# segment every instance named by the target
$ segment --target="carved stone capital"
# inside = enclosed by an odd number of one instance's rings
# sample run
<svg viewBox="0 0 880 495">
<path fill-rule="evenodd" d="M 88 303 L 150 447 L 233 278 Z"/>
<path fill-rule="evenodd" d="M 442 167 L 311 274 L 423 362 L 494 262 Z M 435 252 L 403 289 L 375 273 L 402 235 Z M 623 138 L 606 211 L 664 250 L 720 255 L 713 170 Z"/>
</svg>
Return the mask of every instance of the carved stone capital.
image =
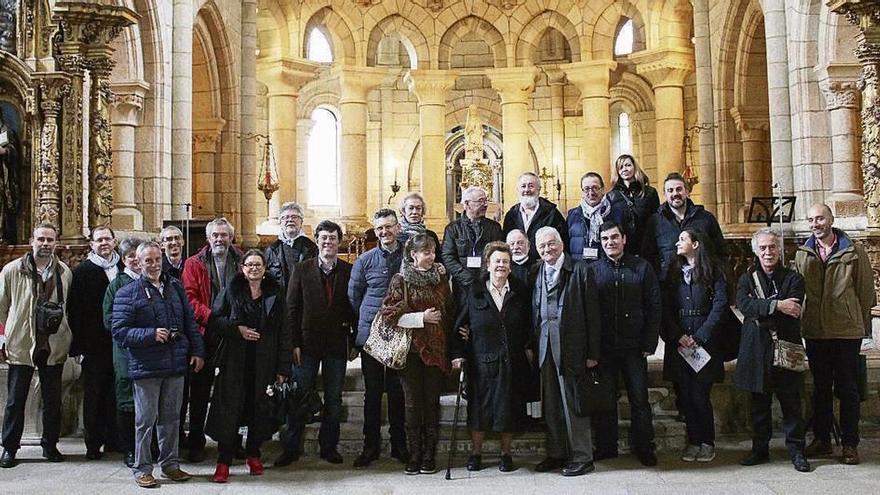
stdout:
<svg viewBox="0 0 880 495">
<path fill-rule="evenodd" d="M 539 72 L 537 67 L 533 66 L 529 67 L 504 68 L 496 69 L 490 69 L 486 71 L 486 75 L 490 79 L 492 86 L 500 95 L 502 105 L 513 103 L 527 104 L 535 86 L 535 81 Z"/>
<path fill-rule="evenodd" d="M 741 136 L 742 141 L 753 141 L 763 139 L 766 134 L 769 130 L 769 118 L 766 109 L 739 106 L 730 109 L 730 113 Z"/>
<path fill-rule="evenodd" d="M 53 118 L 57 116 L 60 110 L 62 101 L 70 92 L 71 88 L 70 81 L 65 75 L 59 74 L 49 74 L 39 78 L 38 86 L 40 93 L 40 107 L 43 112 L 44 118 Z"/>
<path fill-rule="evenodd" d="M 332 74 L 338 78 L 340 89 L 340 104 L 351 103 L 366 103 L 368 92 L 386 82 L 392 81 L 400 72 L 385 69 L 369 67 L 357 67 L 337 66 L 332 69 Z"/>
<path fill-rule="evenodd" d="M 258 79 L 266 85 L 270 96 L 279 95 L 288 95 L 296 97 L 300 88 L 315 77 L 320 65 L 307 60 L 291 57 L 278 57 L 270 59 L 262 59 L 258 62 L 257 73 Z"/>
<path fill-rule="evenodd" d="M 821 84 L 820 88 L 826 101 L 826 105 L 829 110 L 834 110 L 842 108 L 856 109 L 859 108 L 859 97 L 860 91 L 857 86 L 857 82 L 842 83 L 838 82 Z"/>
<path fill-rule="evenodd" d="M 149 88 L 149 84 L 142 81 L 132 81 L 134 82 L 117 83 L 111 84 L 110 88 L 112 92 L 110 97 L 111 113 L 111 120 L 113 125 L 120 125 L 135 126 L 139 125 L 139 118 L 143 105 L 144 99 L 146 92 Z"/>
<path fill-rule="evenodd" d="M 654 88 L 672 86 L 683 86 L 687 76 L 695 70 L 694 51 L 690 48 L 667 48 L 663 49 L 639 51 L 629 55 L 629 60 L 636 64 L 636 72 L 647 79 Z"/>
<path fill-rule="evenodd" d="M 617 63 L 612 60 L 594 60 L 562 65 L 560 68 L 564 71 L 569 81 L 579 89 L 582 98 L 599 97 L 609 97 L 609 86 L 612 72 L 617 69 Z"/>
<path fill-rule="evenodd" d="M 447 93 L 455 83 L 458 74 L 457 71 L 437 70 L 432 70 L 422 69 L 420 70 L 410 70 L 404 75 L 404 80 L 410 92 L 414 94 L 418 99 L 420 105 L 445 105 Z"/>
<path fill-rule="evenodd" d="M 221 118 L 209 118 L 205 119 L 198 119 L 194 121 L 192 136 L 193 150 L 193 154 L 204 153 L 216 153 L 223 129 L 225 128 L 226 121 Z"/>
</svg>

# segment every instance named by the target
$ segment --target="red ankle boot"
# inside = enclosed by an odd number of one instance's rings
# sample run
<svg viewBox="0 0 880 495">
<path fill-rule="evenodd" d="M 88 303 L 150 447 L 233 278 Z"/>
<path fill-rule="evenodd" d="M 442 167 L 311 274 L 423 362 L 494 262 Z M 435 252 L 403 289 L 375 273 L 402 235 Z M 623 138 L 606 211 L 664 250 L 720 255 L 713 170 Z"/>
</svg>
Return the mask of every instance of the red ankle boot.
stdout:
<svg viewBox="0 0 880 495">
<path fill-rule="evenodd" d="M 248 457 L 246 460 L 246 464 L 247 464 L 251 475 L 256 476 L 262 475 L 264 472 L 264 467 L 259 457 Z"/>
<path fill-rule="evenodd" d="M 229 465 L 220 463 L 218 463 L 214 474 L 211 479 L 212 482 L 219 483 L 224 483 L 228 482 L 229 474 Z"/>
</svg>

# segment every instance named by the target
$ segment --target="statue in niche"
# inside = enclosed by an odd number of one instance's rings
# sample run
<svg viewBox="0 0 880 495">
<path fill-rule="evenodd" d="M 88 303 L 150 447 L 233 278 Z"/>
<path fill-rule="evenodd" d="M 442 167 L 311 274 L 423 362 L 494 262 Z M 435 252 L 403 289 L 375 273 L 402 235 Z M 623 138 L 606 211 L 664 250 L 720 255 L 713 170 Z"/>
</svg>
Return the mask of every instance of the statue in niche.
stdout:
<svg viewBox="0 0 880 495">
<path fill-rule="evenodd" d="M 17 22 L 18 0 L 0 0 L 0 51 L 4 51 L 17 56 Z"/>
<path fill-rule="evenodd" d="M 462 173 L 460 186 L 463 190 L 471 186 L 478 186 L 482 188 L 492 197 L 493 186 L 494 182 L 492 169 L 484 156 L 483 127 L 477 106 L 473 104 L 469 106 L 464 132 L 465 148 L 465 157 L 460 161 Z"/>
<path fill-rule="evenodd" d="M 484 148 L 483 141 L 483 130 L 477 105 L 472 104 L 468 107 L 468 111 L 465 128 L 465 158 L 471 160 L 479 160 L 483 159 Z"/>
<path fill-rule="evenodd" d="M 0 243 L 16 242 L 16 220 L 20 206 L 19 198 L 20 194 L 18 178 L 21 162 L 21 148 L 17 130 L 20 123 L 17 111 L 8 103 L 0 102 Z"/>
</svg>

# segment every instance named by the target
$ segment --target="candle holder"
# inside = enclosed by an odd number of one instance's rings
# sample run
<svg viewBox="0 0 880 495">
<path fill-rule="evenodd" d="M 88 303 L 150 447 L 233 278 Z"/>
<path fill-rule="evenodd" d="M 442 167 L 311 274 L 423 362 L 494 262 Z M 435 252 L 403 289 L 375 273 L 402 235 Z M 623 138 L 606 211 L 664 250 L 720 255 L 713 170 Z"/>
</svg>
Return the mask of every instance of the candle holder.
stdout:
<svg viewBox="0 0 880 495">
<path fill-rule="evenodd" d="M 395 198 L 397 194 L 400 190 L 400 186 L 397 181 L 397 178 L 395 177 L 394 181 L 390 186 L 392 193 L 389 197 L 386 204 L 390 205 L 393 198 Z"/>
</svg>

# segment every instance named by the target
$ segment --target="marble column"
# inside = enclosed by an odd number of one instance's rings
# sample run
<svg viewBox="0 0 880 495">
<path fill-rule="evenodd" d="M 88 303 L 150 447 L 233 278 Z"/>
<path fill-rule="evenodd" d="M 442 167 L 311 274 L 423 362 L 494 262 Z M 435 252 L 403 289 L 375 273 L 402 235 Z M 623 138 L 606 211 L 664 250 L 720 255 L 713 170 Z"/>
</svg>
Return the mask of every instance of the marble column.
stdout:
<svg viewBox="0 0 880 495">
<path fill-rule="evenodd" d="M 738 213 L 738 220 L 741 224 L 746 222 L 749 208 L 753 197 L 758 196 L 766 196 L 770 194 L 770 185 L 765 172 L 765 149 L 768 143 L 769 122 L 765 108 L 735 107 L 730 110 L 740 136 L 742 155 L 743 176 L 742 185 L 742 202 L 739 206 Z"/>
<path fill-rule="evenodd" d="M 192 72 L 193 62 L 193 27 L 194 13 L 192 0 L 173 0 L 172 5 L 173 24 L 172 29 L 171 60 L 171 160 L 172 166 L 170 182 L 171 200 L 171 219 L 186 219 L 188 210 L 187 206 L 192 204 L 192 184 L 193 168 L 191 148 L 192 138 L 193 104 Z"/>
<path fill-rule="evenodd" d="M 202 217 L 213 217 L 219 214 L 218 194 L 224 193 L 222 187 L 218 190 L 216 180 L 217 156 L 221 139 L 221 135 L 226 125 L 226 121 L 220 117 L 194 120 L 192 135 L 192 148 L 193 174 L 192 178 L 193 216 Z"/>
<path fill-rule="evenodd" d="M 492 69 L 485 71 L 493 87 L 499 94 L 501 98 L 503 145 L 503 209 L 518 202 L 518 177 L 525 172 L 537 172 L 531 158 L 529 147 L 529 134 L 528 113 L 529 101 L 535 86 L 535 80 L 539 72 L 535 66 L 527 67 Z"/>
<path fill-rule="evenodd" d="M 659 185 L 670 172 L 683 172 L 685 164 L 683 160 L 684 132 L 683 88 L 685 79 L 694 69 L 694 57 L 693 50 L 686 48 L 667 48 L 660 50 L 649 50 L 632 54 L 630 58 L 636 65 L 636 72 L 650 82 L 654 91 L 657 175 L 655 183 Z"/>
<path fill-rule="evenodd" d="M 565 146 L 564 100 L 564 89 L 567 82 L 564 72 L 558 70 L 546 69 L 550 91 L 550 99 L 552 159 L 552 168 L 548 167 L 548 171 L 556 175 L 561 184 L 566 182 L 565 178 L 558 176 L 566 171 Z M 544 191 L 545 197 L 556 199 L 550 191 Z M 561 199 L 565 200 L 564 191 L 560 191 Z"/>
<path fill-rule="evenodd" d="M 445 152 L 445 132 L 446 100 L 449 89 L 456 83 L 457 71 L 425 70 L 411 70 L 403 77 L 408 88 L 418 99 L 420 134 L 421 160 L 418 171 L 422 194 L 428 207 L 425 222 L 428 228 L 436 232 L 442 230 L 449 221 L 446 215 L 446 202 L 447 194 Z"/>
<path fill-rule="evenodd" d="M 770 133 L 773 183 L 780 185 L 775 194 L 794 195 L 794 185 L 790 91 L 788 52 L 788 40 L 786 0 L 764 0 L 763 4 L 767 62 L 768 97 L 770 120 Z"/>
<path fill-rule="evenodd" d="M 388 70 L 364 67 L 336 66 L 332 72 L 338 77 L 341 93 L 339 102 L 341 134 L 339 181 L 341 194 L 340 198 L 342 222 L 347 225 L 346 229 L 367 227 L 367 154 L 366 135 L 367 113 L 367 98 L 370 91 L 389 78 Z"/>
<path fill-rule="evenodd" d="M 698 135 L 699 143 L 699 173 L 700 183 L 696 186 L 700 202 L 710 210 L 717 212 L 716 166 L 715 151 L 714 108 L 711 39 L 709 31 L 710 22 L 709 11 L 709 0 L 693 0 L 694 15 L 694 51 L 695 59 L 698 124 L 701 128 Z"/>
<path fill-rule="evenodd" d="M 113 229 L 127 231 L 143 231 L 143 215 L 136 205 L 135 198 L 135 132 L 140 123 L 140 117 L 145 94 L 149 87 L 145 82 L 130 82 L 128 83 L 116 83 L 111 86 L 114 95 L 111 100 L 112 142 L 114 205 L 111 216 Z"/>
<path fill-rule="evenodd" d="M 611 76 L 617 67 L 617 63 L 611 60 L 596 60 L 563 65 L 562 68 L 570 82 L 576 86 L 581 94 L 583 113 L 583 142 L 581 154 L 584 159 L 585 171 L 597 171 L 608 181 L 611 175 L 610 126 L 609 105 L 610 98 L 609 87 Z"/>
<path fill-rule="evenodd" d="M 861 166 L 859 111 L 860 107 L 859 91 L 857 85 L 860 68 L 859 64 L 832 64 L 820 71 L 820 88 L 825 98 L 830 123 L 832 151 L 832 165 L 834 172 L 831 176 L 831 194 L 829 202 L 833 209 L 836 217 L 852 217 L 864 215 L 864 197 L 862 193 Z"/>
</svg>

